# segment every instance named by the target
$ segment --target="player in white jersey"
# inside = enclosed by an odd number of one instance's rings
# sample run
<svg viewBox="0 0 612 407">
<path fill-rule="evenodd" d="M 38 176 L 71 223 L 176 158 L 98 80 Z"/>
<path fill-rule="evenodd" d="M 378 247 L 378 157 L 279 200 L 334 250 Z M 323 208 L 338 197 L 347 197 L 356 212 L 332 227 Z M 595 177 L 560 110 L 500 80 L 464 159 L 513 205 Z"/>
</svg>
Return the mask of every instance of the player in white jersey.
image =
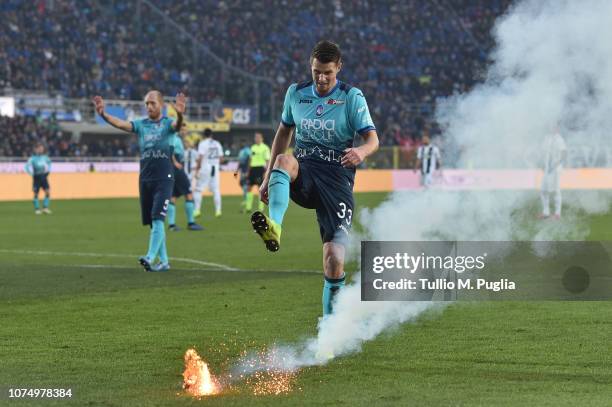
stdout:
<svg viewBox="0 0 612 407">
<path fill-rule="evenodd" d="M 206 129 L 204 133 L 205 138 L 199 143 L 196 163 L 194 196 L 195 206 L 195 213 L 198 217 L 201 212 L 202 193 L 205 187 L 213 194 L 213 198 L 215 210 L 215 217 L 221 216 L 220 168 L 220 166 L 223 155 L 223 149 L 221 144 L 213 138 L 212 130 Z"/>
<path fill-rule="evenodd" d="M 438 147 L 430 143 L 430 139 L 429 136 L 425 135 L 422 140 L 423 144 L 417 149 L 417 159 L 415 165 L 415 170 L 420 168 L 421 174 L 421 185 L 426 188 L 431 186 L 433 174 L 435 170 L 441 168 L 441 158 L 440 151 Z"/>
<path fill-rule="evenodd" d="M 567 147 L 565 142 L 558 130 L 554 134 L 548 135 L 545 139 L 542 147 L 543 155 L 543 167 L 544 174 L 542 179 L 541 190 L 542 213 L 539 218 L 548 218 L 550 215 L 550 195 L 554 194 L 554 201 L 555 211 L 553 217 L 555 219 L 559 219 L 561 215 L 562 198 L 560 184 L 560 179 L 562 168 L 567 156 Z"/>
<path fill-rule="evenodd" d="M 195 171 L 197 163 L 197 150 L 193 148 L 193 143 L 189 140 L 187 138 L 183 138 L 184 150 L 184 162 L 185 164 L 183 168 L 189 179 L 192 184 L 192 188 L 194 187 Z"/>
</svg>

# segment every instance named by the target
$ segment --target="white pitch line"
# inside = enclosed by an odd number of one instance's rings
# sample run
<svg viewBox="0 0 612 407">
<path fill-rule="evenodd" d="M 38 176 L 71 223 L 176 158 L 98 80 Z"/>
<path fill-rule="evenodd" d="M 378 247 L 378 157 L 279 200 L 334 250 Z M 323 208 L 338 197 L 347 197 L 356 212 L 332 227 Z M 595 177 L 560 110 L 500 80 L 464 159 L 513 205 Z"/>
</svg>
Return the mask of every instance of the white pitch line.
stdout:
<svg viewBox="0 0 612 407">
<path fill-rule="evenodd" d="M 107 269 L 123 269 L 130 268 L 126 266 L 114 265 L 108 265 L 86 264 L 61 264 L 57 266 L 63 267 L 82 268 Z"/>
<path fill-rule="evenodd" d="M 75 256 L 78 257 L 101 257 L 124 258 L 129 258 L 133 259 L 138 258 L 138 255 L 119 254 L 107 253 L 70 252 L 41 251 L 27 250 L 18 250 L 0 249 L 0 253 L 24 254 L 37 255 Z M 184 258 L 170 257 L 171 260 L 205 266 L 215 267 L 219 269 L 230 271 L 240 271 L 240 269 L 235 268 L 222 264 L 210 262 L 194 259 Z"/>
<path fill-rule="evenodd" d="M 117 254 L 109 253 L 72 252 L 39 251 L 29 250 L 22 250 L 0 249 L 0 253 L 24 254 L 37 255 L 55 255 L 59 256 L 92 257 L 125 258 L 133 259 L 138 257 L 138 255 Z M 194 259 L 178 257 L 169 257 L 170 260 L 204 266 L 216 267 L 208 270 L 216 270 L 220 269 L 228 271 L 243 271 L 266 272 L 306 273 L 320 274 L 324 273 L 320 270 L 308 270 L 304 269 L 300 270 L 280 270 L 252 269 L 244 270 L 217 263 L 210 262 Z M 109 265 L 86 265 L 74 265 L 89 268 L 124 268 L 129 266 Z"/>
<path fill-rule="evenodd" d="M 322 271 L 318 270 L 308 270 L 304 269 L 300 270 L 276 270 L 254 269 L 233 269 L 233 271 L 245 272 L 268 273 L 296 273 L 321 274 L 322 276 Z M 121 269 L 132 268 L 129 266 L 111 265 L 89 264 L 54 264 L 54 266 L 62 267 L 83 268 L 89 268 L 96 269 L 94 268 L 105 269 Z M 219 271 L 219 269 L 188 269 L 184 268 L 182 269 L 173 267 L 171 270 L 190 271 L 196 270 L 207 271 Z"/>
<path fill-rule="evenodd" d="M 102 269 L 132 269 L 135 267 L 116 265 L 90 264 L 55 264 L 53 265 L 58 267 L 77 268 L 81 268 Z M 220 271 L 217 269 L 186 269 L 176 268 L 172 268 L 173 271 L 177 270 L 184 271 L 196 270 L 215 271 Z"/>
</svg>

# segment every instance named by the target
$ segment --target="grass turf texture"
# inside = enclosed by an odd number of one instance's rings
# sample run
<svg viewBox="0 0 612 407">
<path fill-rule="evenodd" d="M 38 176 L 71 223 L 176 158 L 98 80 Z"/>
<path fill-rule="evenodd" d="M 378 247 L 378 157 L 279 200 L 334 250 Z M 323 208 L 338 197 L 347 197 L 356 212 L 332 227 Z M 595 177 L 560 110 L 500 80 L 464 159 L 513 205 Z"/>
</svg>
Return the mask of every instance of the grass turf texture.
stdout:
<svg viewBox="0 0 612 407">
<path fill-rule="evenodd" d="M 206 232 L 168 232 L 170 256 L 222 264 L 245 271 L 219 271 L 219 267 L 173 260 L 171 273 L 145 274 L 137 264 L 137 256 L 145 252 L 149 230 L 139 225 L 137 200 L 53 201 L 53 216 L 34 216 L 30 203 L 0 203 L 3 221 L 0 236 L 0 404 L 24 405 L 207 405 L 211 406 L 274 405 L 609 405 L 612 395 L 612 302 L 531 302 L 455 304 L 440 314 L 423 316 L 417 323 L 404 325 L 364 345 L 362 352 L 301 371 L 295 385 L 301 389 L 282 396 L 254 396 L 245 391 L 198 401 L 181 393 L 182 353 L 194 344 L 216 373 L 246 349 L 259 349 L 274 342 L 289 343 L 316 334 L 316 321 L 321 311 L 321 248 L 314 213 L 291 206 L 287 214 L 280 253 L 269 254 L 250 228 L 248 216 L 237 213 L 238 200 L 226 198 L 223 218 L 203 217 Z M 7 400 L 8 386 L 72 388 L 72 400 Z M 610 240 L 612 215 L 591 216 L 591 240 Z M 385 198 L 380 194 L 358 194 L 357 205 L 373 207 Z M 182 201 L 177 205 L 178 223 L 184 225 Z"/>
</svg>

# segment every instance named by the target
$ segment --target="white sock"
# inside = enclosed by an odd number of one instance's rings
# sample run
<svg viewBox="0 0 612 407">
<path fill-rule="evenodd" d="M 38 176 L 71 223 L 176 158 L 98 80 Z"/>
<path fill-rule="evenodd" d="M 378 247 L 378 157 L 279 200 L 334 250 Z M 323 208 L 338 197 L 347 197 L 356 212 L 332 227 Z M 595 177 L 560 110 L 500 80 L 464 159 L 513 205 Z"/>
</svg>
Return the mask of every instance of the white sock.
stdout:
<svg viewBox="0 0 612 407">
<path fill-rule="evenodd" d="M 562 200 L 561 191 L 559 190 L 558 189 L 555 193 L 554 199 L 555 209 L 555 215 L 556 215 L 560 216 L 561 214 Z"/>
<path fill-rule="evenodd" d="M 222 212 L 221 211 L 221 195 L 219 190 L 218 189 L 214 191 L 214 204 L 216 213 Z"/>
<path fill-rule="evenodd" d="M 545 217 L 550 215 L 550 199 L 548 191 L 541 191 L 541 197 L 542 208 L 542 213 Z"/>
<path fill-rule="evenodd" d="M 202 195 L 202 191 L 200 190 L 195 190 L 193 195 L 194 199 L 194 210 L 195 212 L 199 212 L 201 211 Z"/>
</svg>

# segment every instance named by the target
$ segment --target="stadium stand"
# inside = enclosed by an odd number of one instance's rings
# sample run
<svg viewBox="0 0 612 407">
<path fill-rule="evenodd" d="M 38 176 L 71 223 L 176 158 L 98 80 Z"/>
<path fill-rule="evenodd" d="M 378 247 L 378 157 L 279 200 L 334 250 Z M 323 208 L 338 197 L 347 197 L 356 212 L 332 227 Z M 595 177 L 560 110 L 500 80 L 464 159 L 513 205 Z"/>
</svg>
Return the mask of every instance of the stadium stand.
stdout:
<svg viewBox="0 0 612 407">
<path fill-rule="evenodd" d="M 436 98 L 467 90 L 477 81 L 487 62 L 487 55 L 493 44 L 490 32 L 494 19 L 506 10 L 511 0 L 451 0 L 421 1 L 361 0 L 324 2 L 271 0 L 253 2 L 246 0 L 152 0 L 153 4 L 197 38 L 225 62 L 253 74 L 271 78 L 278 101 L 282 101 L 287 85 L 309 77 L 307 61 L 312 45 L 321 38 L 331 38 L 343 47 L 345 66 L 340 78 L 360 87 L 366 95 L 384 146 L 411 144 L 419 138 L 426 127 L 435 134 L 437 129 L 431 125 L 432 104 Z M 221 70 L 211 69 L 205 60 L 194 61 L 194 54 L 171 37 L 159 34 L 164 30 L 147 6 L 136 9 L 138 2 L 79 0 L 5 0 L 0 5 L 4 21 L 0 28 L 0 88 L 26 89 L 84 99 L 98 93 L 108 98 L 139 100 L 150 87 L 161 85 L 164 92 L 170 94 L 184 88 L 196 100 L 204 102 L 227 99 L 235 103 L 245 97 L 246 88 L 237 77 L 225 77 Z M 91 145 L 87 150 L 130 153 L 129 145 L 122 149 Z M 4 153 L 24 154 L 15 143 L 3 142 Z M 80 148 L 70 147 L 67 154 L 76 154 Z"/>
</svg>

